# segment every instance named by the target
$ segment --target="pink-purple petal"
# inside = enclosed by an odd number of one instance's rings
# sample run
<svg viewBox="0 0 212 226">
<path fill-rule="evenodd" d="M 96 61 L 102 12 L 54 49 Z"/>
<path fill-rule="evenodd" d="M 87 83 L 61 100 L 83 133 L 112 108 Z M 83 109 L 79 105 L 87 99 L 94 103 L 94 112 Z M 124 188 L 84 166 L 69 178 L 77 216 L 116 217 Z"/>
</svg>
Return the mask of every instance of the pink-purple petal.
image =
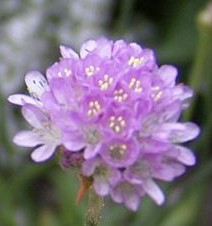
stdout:
<svg viewBox="0 0 212 226">
<path fill-rule="evenodd" d="M 191 166 L 195 164 L 196 163 L 196 159 L 194 153 L 189 149 L 185 147 L 176 145 L 175 147 L 174 147 L 177 152 L 177 160 L 186 165 Z"/>
<path fill-rule="evenodd" d="M 55 150 L 56 147 L 54 146 L 47 145 L 43 145 L 34 150 L 31 154 L 31 158 L 36 162 L 41 162 L 45 161 L 50 158 L 53 154 Z"/>
<path fill-rule="evenodd" d="M 144 181 L 142 185 L 143 188 L 148 195 L 159 205 L 163 204 L 163 203 L 165 200 L 164 194 L 163 193 L 159 187 L 153 180 L 149 179 L 145 181 Z"/>
<path fill-rule="evenodd" d="M 22 94 L 13 94 L 15 95 L 11 95 L 8 97 L 8 101 L 14 104 L 22 106 L 25 104 L 34 104 L 34 105 L 38 104 L 38 101 L 37 101 L 30 96 Z"/>
<path fill-rule="evenodd" d="M 79 58 L 79 56 L 74 50 L 69 47 L 64 45 L 60 45 L 60 52 L 63 58 Z"/>
<path fill-rule="evenodd" d="M 32 131 L 22 131 L 18 133 L 17 133 L 13 139 L 13 142 L 18 145 L 20 146 L 27 147 L 34 147 L 40 144 L 42 144 L 42 140 L 41 139 L 38 135 L 38 134 Z"/>
<path fill-rule="evenodd" d="M 22 113 L 26 121 L 34 127 L 37 128 L 39 128 L 43 126 L 43 123 L 47 122 L 48 120 L 47 116 L 37 107 L 33 105 L 24 105 L 22 108 Z"/>
<path fill-rule="evenodd" d="M 94 185 L 93 185 L 96 192 L 97 193 L 101 196 L 106 196 L 109 192 L 110 188 L 108 182 L 105 180 L 100 178 L 96 178 L 94 182 Z"/>
</svg>

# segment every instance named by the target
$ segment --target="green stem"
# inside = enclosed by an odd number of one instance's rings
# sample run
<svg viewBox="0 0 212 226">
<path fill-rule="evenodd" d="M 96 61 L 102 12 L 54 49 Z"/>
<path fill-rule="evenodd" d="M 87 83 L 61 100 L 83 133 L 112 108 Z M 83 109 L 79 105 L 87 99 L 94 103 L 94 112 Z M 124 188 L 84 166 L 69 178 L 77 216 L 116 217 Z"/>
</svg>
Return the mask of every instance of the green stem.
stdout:
<svg viewBox="0 0 212 226">
<path fill-rule="evenodd" d="M 117 34 L 121 35 L 122 34 L 126 31 L 126 27 L 128 27 L 132 18 L 133 13 L 133 9 L 135 2 L 135 0 L 123 0 L 121 4 L 121 9 L 120 13 L 118 17 L 118 20 L 114 28 L 114 33 Z"/>
<path fill-rule="evenodd" d="M 209 86 L 211 78 L 212 72 L 212 33 L 212 3 L 210 3 L 206 9 L 202 11 L 201 11 L 197 17 L 197 25 L 199 34 L 199 38 L 196 55 L 194 61 L 194 63 L 188 83 L 192 88 L 194 91 L 196 95 L 200 94 L 202 91 L 204 96 L 209 92 L 210 86 Z M 194 111 L 195 103 L 195 97 L 191 106 L 185 114 L 184 117 L 185 120 L 190 120 L 192 117 Z"/>
<path fill-rule="evenodd" d="M 97 195 L 93 189 L 93 187 L 91 187 L 88 194 L 88 203 L 86 217 L 86 221 L 85 226 L 98 226 L 100 224 L 101 214 L 102 209 L 104 205 L 103 202 L 103 198 Z"/>
</svg>

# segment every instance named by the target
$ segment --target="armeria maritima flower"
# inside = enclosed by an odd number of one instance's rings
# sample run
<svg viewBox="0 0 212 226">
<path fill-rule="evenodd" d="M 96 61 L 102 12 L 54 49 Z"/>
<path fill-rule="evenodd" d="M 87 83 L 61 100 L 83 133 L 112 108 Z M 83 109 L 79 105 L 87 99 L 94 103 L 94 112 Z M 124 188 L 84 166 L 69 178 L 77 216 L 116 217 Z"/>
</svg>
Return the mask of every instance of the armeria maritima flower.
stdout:
<svg viewBox="0 0 212 226">
<path fill-rule="evenodd" d="M 195 158 L 193 154 L 188 148 L 181 146 L 181 143 L 194 139 L 199 133 L 199 128 L 193 122 L 178 122 L 181 112 L 188 107 L 188 101 L 192 96 L 192 90 L 183 84 L 176 84 L 177 69 L 169 64 L 158 67 L 153 50 L 142 48 L 135 43 L 127 43 L 122 40 L 112 41 L 102 38 L 97 40 L 89 40 L 83 44 L 79 54 L 67 46 L 60 46 L 61 56 L 60 60 L 47 69 L 45 76 L 35 71 L 26 74 L 26 82 L 30 96 L 18 94 L 8 97 L 11 102 L 22 106 L 23 115 L 33 128 L 32 131 L 18 133 L 13 140 L 19 145 L 33 147 L 39 145 L 32 153 L 32 157 L 35 161 L 40 162 L 52 156 L 57 147 L 62 151 L 62 165 L 66 167 L 75 165 L 79 166 L 80 174 L 85 178 L 91 178 L 96 193 L 100 196 L 109 195 L 116 203 L 122 203 L 132 210 L 138 210 L 140 198 L 147 194 L 159 205 L 164 202 L 164 195 L 155 180 L 171 181 L 176 177 L 184 173 L 186 165 L 195 165 Z"/>
</svg>

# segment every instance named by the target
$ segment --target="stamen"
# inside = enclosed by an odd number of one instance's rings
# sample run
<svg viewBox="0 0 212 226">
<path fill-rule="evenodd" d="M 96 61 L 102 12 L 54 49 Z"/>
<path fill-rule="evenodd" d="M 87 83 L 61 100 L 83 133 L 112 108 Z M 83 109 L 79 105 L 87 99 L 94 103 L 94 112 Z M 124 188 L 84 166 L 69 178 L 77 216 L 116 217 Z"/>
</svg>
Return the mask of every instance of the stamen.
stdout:
<svg viewBox="0 0 212 226">
<path fill-rule="evenodd" d="M 116 133 L 121 133 L 124 129 L 126 126 L 126 122 L 122 116 L 114 117 L 116 116 L 111 116 L 109 119 L 109 127 Z"/>
<path fill-rule="evenodd" d="M 143 88 L 141 86 L 141 81 L 136 79 L 137 78 L 131 78 L 129 85 L 129 88 L 133 90 L 138 93 L 139 93 L 143 91 Z"/>
<path fill-rule="evenodd" d="M 161 88 L 158 86 L 154 86 L 150 89 L 152 89 L 151 97 L 156 101 L 160 100 L 162 96 L 163 92 L 162 90 L 161 92 Z"/>
<path fill-rule="evenodd" d="M 110 78 L 108 74 L 106 74 L 102 77 L 104 78 L 98 81 L 98 85 L 99 85 L 101 90 L 107 90 L 109 88 L 113 81 L 113 79 L 111 76 Z"/>
<path fill-rule="evenodd" d="M 92 76 L 98 71 L 99 71 L 99 69 L 97 66 L 96 68 L 92 65 L 89 66 L 85 68 L 85 75 L 86 73 L 87 77 L 91 77 Z"/>
<path fill-rule="evenodd" d="M 115 90 L 114 93 L 114 100 L 118 101 L 116 102 L 121 102 L 125 101 L 128 97 L 128 94 L 126 92 L 125 93 L 123 89 L 117 89 L 119 90 Z"/>
<path fill-rule="evenodd" d="M 98 101 L 90 101 L 89 104 L 89 108 L 87 114 L 90 118 L 91 117 L 97 115 L 101 109 L 101 106 Z"/>
<path fill-rule="evenodd" d="M 131 56 L 128 62 L 128 65 L 134 67 L 136 67 L 140 65 L 144 62 L 144 58 L 137 58 L 133 56 Z"/>
</svg>

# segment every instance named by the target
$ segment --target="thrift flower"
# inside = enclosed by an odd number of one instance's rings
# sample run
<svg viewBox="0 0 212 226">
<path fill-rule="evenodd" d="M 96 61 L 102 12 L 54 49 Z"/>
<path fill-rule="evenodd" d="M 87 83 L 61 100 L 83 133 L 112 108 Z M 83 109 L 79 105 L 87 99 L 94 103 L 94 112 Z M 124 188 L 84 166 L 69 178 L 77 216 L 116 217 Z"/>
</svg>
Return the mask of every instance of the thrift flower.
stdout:
<svg viewBox="0 0 212 226">
<path fill-rule="evenodd" d="M 46 78 L 39 72 L 31 72 L 26 75 L 26 82 L 30 96 L 16 94 L 9 97 L 9 101 L 22 106 L 22 112 L 24 117 L 34 129 L 30 131 L 17 133 L 13 141 L 21 146 L 36 147 L 31 156 L 36 162 L 46 160 L 52 156 L 58 146 L 60 149 L 60 164 L 66 168 L 77 167 L 86 185 L 80 190 L 79 201 L 82 196 L 82 191 L 87 190 L 87 186 L 92 184 L 96 193 L 100 196 L 110 196 L 115 202 L 123 204 L 130 209 L 134 211 L 138 209 L 140 200 L 144 195 L 148 195 L 160 206 L 166 198 L 155 180 L 171 181 L 185 172 L 185 166 L 195 165 L 195 157 L 191 150 L 182 146 L 182 143 L 189 141 L 198 136 L 199 132 L 198 126 L 191 122 L 178 122 L 179 118 L 183 110 L 189 106 L 189 100 L 193 94 L 190 88 L 182 84 L 176 84 L 177 69 L 170 65 L 158 66 L 153 50 L 143 48 L 135 43 L 127 43 L 122 40 L 112 41 L 103 38 L 96 40 L 89 40 L 82 45 L 79 54 L 67 46 L 60 46 L 61 56 L 60 60 L 48 68 L 46 72 Z"/>
<path fill-rule="evenodd" d="M 36 106 L 28 104 L 25 104 L 22 108 L 22 113 L 27 122 L 33 127 L 33 131 L 22 131 L 17 134 L 14 138 L 14 142 L 18 145 L 28 147 L 36 147 L 34 151 L 32 152 L 31 156 L 34 161 L 39 162 L 44 161 L 52 156 L 57 146 L 61 144 L 61 137 L 59 128 L 56 127 L 50 120 L 48 115 Z M 35 146 L 39 145 L 39 147 Z"/>
</svg>

